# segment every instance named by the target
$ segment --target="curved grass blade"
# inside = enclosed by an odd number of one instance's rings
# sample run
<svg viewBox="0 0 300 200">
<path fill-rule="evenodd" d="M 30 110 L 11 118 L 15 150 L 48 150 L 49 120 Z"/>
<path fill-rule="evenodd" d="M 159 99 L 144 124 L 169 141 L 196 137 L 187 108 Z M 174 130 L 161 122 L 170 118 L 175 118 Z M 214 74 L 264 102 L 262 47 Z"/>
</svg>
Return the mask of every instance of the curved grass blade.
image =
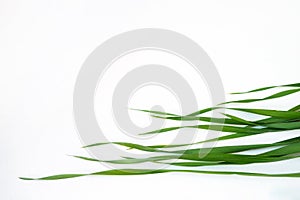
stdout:
<svg viewBox="0 0 300 200">
<path fill-rule="evenodd" d="M 299 113 L 300 109 L 300 105 L 298 105 L 294 107 L 289 110 L 290 111 L 298 111 Z"/>
<path fill-rule="evenodd" d="M 294 84 L 280 85 L 276 86 L 272 86 L 264 87 L 248 91 L 244 92 L 240 92 L 230 93 L 233 94 L 246 94 L 256 92 L 263 91 L 275 88 L 286 87 L 300 87 L 300 83 L 296 83 Z"/>
<path fill-rule="evenodd" d="M 241 175 L 246 176 L 267 177 L 287 177 L 291 178 L 300 177 L 300 173 L 294 173 L 274 174 L 262 173 L 244 172 L 222 171 L 213 171 L 195 170 L 163 169 L 152 171 L 154 170 L 144 169 L 116 169 L 112 170 L 109 170 L 86 174 L 64 174 L 45 177 L 39 178 L 28 178 L 20 177 L 20 179 L 25 180 L 55 180 L 71 178 L 79 177 L 83 176 L 102 175 L 144 175 L 149 174 L 168 173 L 172 172 L 189 173 L 205 174 L 220 175 Z"/>
<path fill-rule="evenodd" d="M 223 105 L 231 103 L 249 103 L 253 102 L 258 101 L 270 100 L 271 99 L 283 97 L 300 91 L 300 89 L 296 88 L 298 89 L 292 89 L 284 91 L 279 92 L 264 98 L 256 99 L 247 99 L 234 101 L 224 102 L 219 104 L 219 105 Z M 257 92 L 279 87 L 300 87 L 300 83 L 294 83 L 296 84 L 291 84 L 276 86 L 265 87 L 245 92 L 230 93 L 233 94 L 243 94 Z M 171 113 L 156 111 L 148 110 L 136 109 L 132 109 L 134 110 L 156 114 L 160 115 L 169 116 L 180 117 L 180 115 L 178 115 Z M 210 111 L 212 111 L 216 109 L 219 109 L 219 107 L 209 107 L 211 108 L 206 108 L 184 116 L 195 116 L 206 113 Z M 299 104 L 299 108 L 298 111 L 300 109 L 300 105 Z"/>
<path fill-rule="evenodd" d="M 290 95 L 296 93 L 300 91 L 300 89 L 293 89 L 289 90 L 283 91 L 277 93 L 264 98 L 250 99 L 238 100 L 234 101 L 230 101 L 219 104 L 220 105 L 222 105 L 232 103 L 250 103 L 260 101 L 268 100 L 282 97 Z"/>
<path fill-rule="evenodd" d="M 170 116 L 176 116 L 174 117 L 178 116 L 180 116 L 172 113 L 171 113 L 159 111 L 150 110 L 140 109 L 130 108 L 130 110 L 145 112 L 147 113 L 159 115 Z"/>
<path fill-rule="evenodd" d="M 257 109 L 239 108 L 229 108 L 227 109 L 241 111 L 243 112 L 255 114 L 272 117 L 287 119 L 299 119 L 300 117 L 300 112 L 292 111 L 285 111 L 277 110 L 261 109 Z"/>
<path fill-rule="evenodd" d="M 292 144 L 282 147 L 281 148 L 266 152 L 267 153 L 260 154 L 260 156 L 282 156 L 289 157 L 300 156 L 300 147 L 299 143 L 294 143 L 296 144 Z"/>
<path fill-rule="evenodd" d="M 194 128 L 206 130 L 210 130 L 226 132 L 233 133 L 253 134 L 257 134 L 269 132 L 273 132 L 282 131 L 281 129 L 263 128 L 242 127 L 222 125 L 197 125 L 193 126 L 172 127 L 160 129 L 157 130 L 144 133 L 140 133 L 140 135 L 157 134 L 167 132 L 171 130 L 176 130 L 184 128 Z"/>
</svg>

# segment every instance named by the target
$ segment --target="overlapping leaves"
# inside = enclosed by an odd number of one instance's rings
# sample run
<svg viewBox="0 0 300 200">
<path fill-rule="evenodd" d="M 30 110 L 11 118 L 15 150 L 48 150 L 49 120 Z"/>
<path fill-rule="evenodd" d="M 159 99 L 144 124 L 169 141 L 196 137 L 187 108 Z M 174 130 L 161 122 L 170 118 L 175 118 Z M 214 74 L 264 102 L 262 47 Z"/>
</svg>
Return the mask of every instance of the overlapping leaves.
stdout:
<svg viewBox="0 0 300 200">
<path fill-rule="evenodd" d="M 125 166 L 123 169 L 119 169 L 103 171 L 87 174 L 65 174 L 45 177 L 36 179 L 28 178 L 20 178 L 26 180 L 53 180 L 71 178 L 90 175 L 133 175 L 152 174 L 172 172 L 199 173 L 206 174 L 231 175 L 231 174 L 252 176 L 275 177 L 300 177 L 300 173 L 281 173 L 275 174 L 225 171 L 209 171 L 190 168 L 197 167 L 219 165 L 243 165 L 257 163 L 267 163 L 271 165 L 275 162 L 280 161 L 294 159 L 300 157 L 300 136 L 272 143 L 253 144 L 216 147 L 212 149 L 199 148 L 179 149 L 182 147 L 191 146 L 216 140 L 227 140 L 273 132 L 280 134 L 287 134 L 287 131 L 294 130 L 300 130 L 300 105 L 293 106 L 288 110 L 279 110 L 231 107 L 230 104 L 240 104 L 251 103 L 259 101 L 267 101 L 273 99 L 284 97 L 300 92 L 300 83 L 284 85 L 267 87 L 234 94 L 241 94 L 261 92 L 275 88 L 280 88 L 284 90 L 262 98 L 245 99 L 234 101 L 225 102 L 214 107 L 203 109 L 187 115 L 181 116 L 176 114 L 157 111 L 145 110 L 137 110 L 144 112 L 149 113 L 154 117 L 169 120 L 203 122 L 208 124 L 203 124 L 188 126 L 169 127 L 140 134 L 163 134 L 170 131 L 189 128 L 220 131 L 229 133 L 229 135 L 203 141 L 199 141 L 187 144 L 165 145 L 160 144 L 148 146 L 125 142 L 112 142 L 114 144 L 127 147 L 129 152 L 132 149 L 149 152 L 157 152 L 163 155 L 141 158 L 123 158 L 116 160 L 101 160 L 80 156 L 73 156 L 84 160 L 95 162 L 106 162 Z M 223 114 L 224 118 L 215 118 L 202 116 L 210 111 L 220 110 L 237 111 L 246 114 L 264 117 L 263 119 L 251 121 L 231 114 Z M 163 163 L 174 166 L 182 167 L 182 169 L 159 169 L 155 170 L 149 169 L 128 169 L 125 165 L 143 163 L 145 162 Z M 244 151 L 264 149 L 262 148 L 273 148 L 266 152 L 253 155 L 241 154 Z M 108 145 L 100 142 L 84 147 L 91 148 L 102 145 Z M 209 153 L 205 156 L 199 156 L 199 153 L 209 149 Z M 174 147 L 180 148 L 176 150 L 169 150 Z"/>
</svg>

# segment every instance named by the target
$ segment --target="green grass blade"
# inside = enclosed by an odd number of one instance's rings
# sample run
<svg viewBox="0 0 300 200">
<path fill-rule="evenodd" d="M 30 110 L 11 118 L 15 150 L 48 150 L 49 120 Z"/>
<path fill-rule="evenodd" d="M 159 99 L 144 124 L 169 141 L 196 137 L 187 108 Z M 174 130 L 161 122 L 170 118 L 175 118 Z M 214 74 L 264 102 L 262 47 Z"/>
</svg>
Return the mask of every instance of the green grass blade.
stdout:
<svg viewBox="0 0 300 200">
<path fill-rule="evenodd" d="M 187 173 L 205 174 L 220 175 L 240 175 L 245 176 L 266 177 L 287 177 L 291 178 L 300 177 L 300 173 L 295 173 L 273 174 L 263 173 L 243 172 L 221 171 L 215 171 L 193 170 L 185 170 L 165 169 L 155 170 L 155 171 L 147 169 L 113 169 L 115 170 L 110 170 L 97 172 L 88 174 L 66 174 L 51 176 L 39 178 L 26 178 L 20 177 L 20 179 L 25 180 L 56 180 L 69 178 L 73 178 L 82 176 L 101 175 L 144 175 L 148 174 L 169 173 L 174 172 Z"/>
<path fill-rule="evenodd" d="M 300 83 L 296 83 L 294 84 L 289 84 L 285 85 L 273 86 L 264 87 L 248 91 L 244 92 L 240 92 L 230 93 L 233 94 L 246 94 L 256 92 L 263 91 L 275 88 L 284 87 L 300 87 Z"/>
</svg>

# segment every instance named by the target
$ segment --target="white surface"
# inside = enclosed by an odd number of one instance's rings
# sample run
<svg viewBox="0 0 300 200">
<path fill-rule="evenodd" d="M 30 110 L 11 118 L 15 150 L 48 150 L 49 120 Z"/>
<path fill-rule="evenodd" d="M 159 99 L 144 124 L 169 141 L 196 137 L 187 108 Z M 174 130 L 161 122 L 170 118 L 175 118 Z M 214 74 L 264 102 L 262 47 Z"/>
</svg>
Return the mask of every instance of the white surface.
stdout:
<svg viewBox="0 0 300 200">
<path fill-rule="evenodd" d="M 181 174 L 167 174 L 133 177 L 87 177 L 68 180 L 47 182 L 39 181 L 20 181 L 17 176 L 43 176 L 61 173 L 76 173 L 103 170 L 103 166 L 74 159 L 66 156 L 68 154 L 87 154 L 80 147 L 80 141 L 75 130 L 72 113 L 72 93 L 77 74 L 81 65 L 90 52 L 102 42 L 116 34 L 138 28 L 152 27 L 170 29 L 184 34 L 200 44 L 214 61 L 221 75 L 226 92 L 245 90 L 263 86 L 299 82 L 300 50 L 300 2 L 295 0 L 279 1 L 269 0 L 240 1 L 236 0 L 222 1 L 195 1 L 164 0 L 82 1 L 74 0 L 46 1 L 30 0 L 26 1 L 2 0 L 0 4 L 0 90 L 1 94 L 0 103 L 0 144 L 1 166 L 0 199 L 89 199 L 107 198 L 112 199 L 160 199 L 164 198 L 181 199 L 185 198 L 194 199 L 204 198 L 215 199 L 299 199 L 300 179 L 261 178 L 228 176 Z M 299 159 L 289 170 L 300 171 Z M 283 163 L 276 167 L 286 170 Z M 142 98 L 137 102 L 144 102 Z"/>
</svg>

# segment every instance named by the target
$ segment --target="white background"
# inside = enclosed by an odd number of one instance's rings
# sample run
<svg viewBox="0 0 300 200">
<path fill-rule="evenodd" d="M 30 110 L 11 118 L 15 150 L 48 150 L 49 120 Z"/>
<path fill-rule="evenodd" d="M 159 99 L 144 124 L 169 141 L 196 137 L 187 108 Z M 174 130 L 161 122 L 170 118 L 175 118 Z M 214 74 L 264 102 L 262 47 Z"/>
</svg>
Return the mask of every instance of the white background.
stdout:
<svg viewBox="0 0 300 200">
<path fill-rule="evenodd" d="M 74 159 L 66 155 L 71 154 L 88 155 L 79 147 L 82 146 L 74 125 L 72 109 L 72 94 L 77 74 L 86 57 L 102 42 L 114 35 L 137 28 L 164 28 L 179 32 L 189 37 L 201 45 L 214 61 L 222 78 L 226 92 L 239 91 L 263 86 L 299 82 L 300 62 L 300 2 L 296 0 L 254 0 L 250 1 L 230 0 L 226 1 L 216 0 L 206 1 L 196 0 L 192 1 L 166 0 L 112 0 L 108 1 L 74 0 L 46 1 L 30 0 L 26 1 L 0 0 L 0 142 L 0 156 L 1 160 L 0 171 L 0 199 L 97 199 L 101 198 L 116 199 L 160 199 L 164 198 L 181 199 L 185 198 L 194 199 L 206 198 L 211 199 L 299 199 L 300 180 L 294 179 L 182 174 L 168 174 L 131 177 L 87 177 L 58 181 L 20 181 L 19 176 L 39 177 L 60 173 L 80 173 L 98 171 L 106 168 L 98 164 Z M 299 159 L 285 167 L 286 163 L 274 164 L 276 169 L 299 171 Z M 271 167 L 264 167 L 266 172 Z"/>
</svg>

